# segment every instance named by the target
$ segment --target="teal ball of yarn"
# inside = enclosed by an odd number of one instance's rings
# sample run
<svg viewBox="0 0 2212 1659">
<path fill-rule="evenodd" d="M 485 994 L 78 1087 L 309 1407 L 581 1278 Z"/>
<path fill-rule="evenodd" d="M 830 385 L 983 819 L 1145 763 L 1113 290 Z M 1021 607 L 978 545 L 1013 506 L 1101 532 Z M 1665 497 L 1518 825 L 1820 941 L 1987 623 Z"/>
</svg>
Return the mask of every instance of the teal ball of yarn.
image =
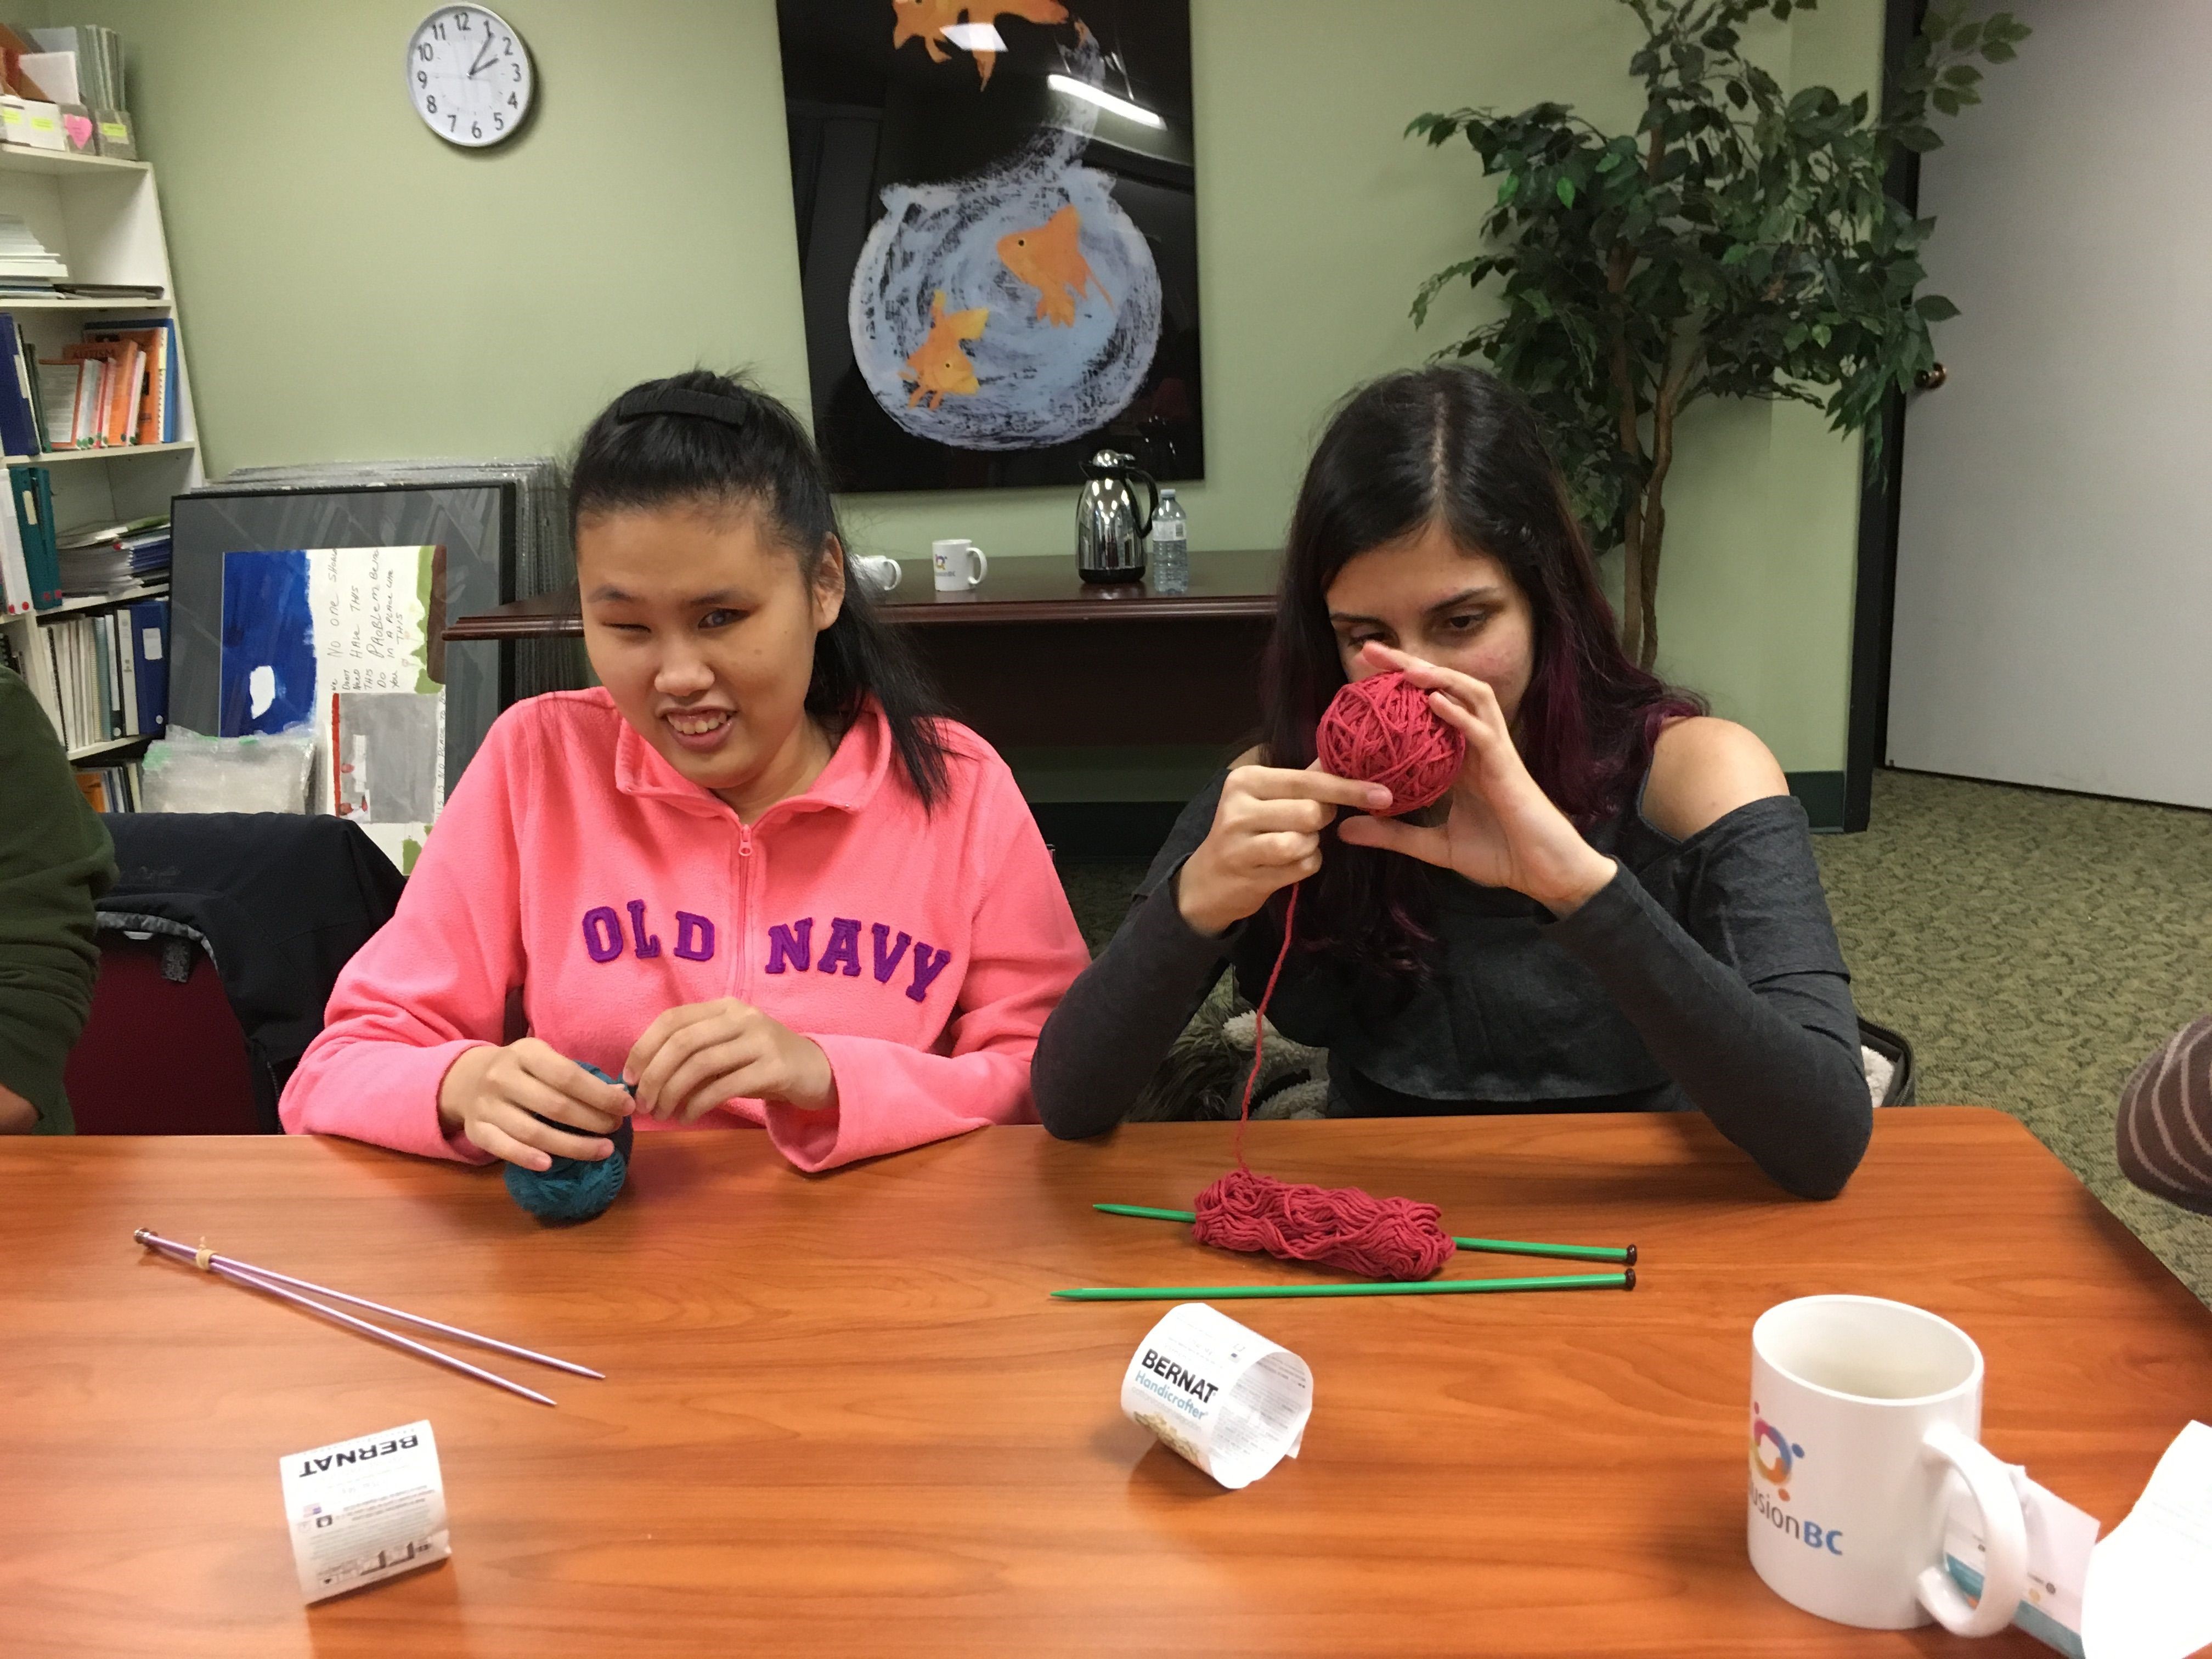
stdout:
<svg viewBox="0 0 2212 1659">
<path fill-rule="evenodd" d="M 507 1190 L 521 1207 L 543 1221 L 566 1223 L 592 1219 L 611 1206 L 624 1185 L 634 1137 L 632 1124 L 627 1116 L 611 1135 L 615 1148 L 608 1158 L 599 1162 L 555 1157 L 549 1170 L 537 1172 L 509 1163 L 504 1170 Z M 586 1064 L 583 1068 L 605 1082 L 618 1083 L 598 1068 Z"/>
</svg>

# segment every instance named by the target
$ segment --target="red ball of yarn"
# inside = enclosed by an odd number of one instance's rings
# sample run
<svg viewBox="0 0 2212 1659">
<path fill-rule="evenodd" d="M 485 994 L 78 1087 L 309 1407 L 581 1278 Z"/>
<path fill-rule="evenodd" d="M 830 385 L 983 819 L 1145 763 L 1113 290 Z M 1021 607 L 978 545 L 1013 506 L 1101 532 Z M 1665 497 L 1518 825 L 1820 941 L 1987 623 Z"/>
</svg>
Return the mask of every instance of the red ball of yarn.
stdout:
<svg viewBox="0 0 2212 1659">
<path fill-rule="evenodd" d="M 1242 1252 L 1264 1251 L 1281 1260 L 1322 1264 L 1373 1279 L 1422 1280 L 1434 1277 L 1457 1250 L 1454 1240 L 1442 1230 L 1438 1206 L 1398 1197 L 1378 1199 L 1358 1188 L 1327 1189 L 1310 1185 L 1288 1183 L 1241 1166 L 1224 1176 L 1196 1196 L 1193 1236 L 1200 1243 Z"/>
<path fill-rule="evenodd" d="M 1389 789 L 1394 799 L 1386 816 L 1396 816 L 1434 804 L 1448 792 L 1462 767 L 1466 749 L 1465 735 L 1435 714 L 1424 691 L 1399 671 L 1389 671 L 1346 684 L 1336 693 L 1316 729 L 1316 755 L 1324 769 L 1335 775 L 1379 784 Z"/>
</svg>

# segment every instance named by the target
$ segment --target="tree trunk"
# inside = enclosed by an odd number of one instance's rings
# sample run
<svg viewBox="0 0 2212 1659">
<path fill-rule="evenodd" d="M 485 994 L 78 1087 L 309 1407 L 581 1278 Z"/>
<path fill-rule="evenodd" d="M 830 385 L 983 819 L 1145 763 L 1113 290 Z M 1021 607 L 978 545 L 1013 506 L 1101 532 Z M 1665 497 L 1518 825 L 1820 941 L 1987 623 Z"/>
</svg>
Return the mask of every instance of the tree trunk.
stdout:
<svg viewBox="0 0 2212 1659">
<path fill-rule="evenodd" d="M 1665 525 L 1663 489 L 1674 453 L 1674 426 L 1683 391 L 1702 356 L 1702 347 L 1693 344 L 1678 366 L 1672 362 L 1671 338 L 1667 346 L 1668 369 L 1653 400 L 1652 466 L 1639 502 L 1642 532 L 1638 587 L 1624 591 L 1625 607 L 1637 613 L 1638 624 L 1632 643 L 1623 641 L 1639 665 L 1649 671 L 1655 666 L 1657 652 L 1656 596 Z"/>
<path fill-rule="evenodd" d="M 1644 609 L 1640 598 L 1644 589 L 1644 544 L 1645 536 L 1640 501 L 1632 500 L 1625 528 L 1622 599 L 1620 619 L 1622 647 L 1632 660 L 1643 660 Z"/>
<path fill-rule="evenodd" d="M 1640 585 L 1635 599 L 1631 602 L 1640 624 L 1634 643 L 1627 646 L 1639 665 L 1648 671 L 1655 666 L 1658 647 L 1656 599 L 1665 525 L 1665 514 L 1662 495 L 1663 475 L 1656 471 L 1648 488 L 1644 517 L 1644 544 L 1639 573 Z"/>
<path fill-rule="evenodd" d="M 1632 660 L 1644 660 L 1656 646 L 1650 625 L 1650 607 L 1642 596 L 1656 581 L 1656 538 L 1649 533 L 1644 490 L 1639 488 L 1626 503 L 1623 517 L 1624 570 L 1620 623 L 1623 647 Z M 1627 346 L 1625 295 L 1636 263 L 1632 248 L 1624 240 L 1614 245 L 1608 258 L 1607 293 L 1612 296 L 1613 330 L 1608 358 L 1620 448 L 1633 460 L 1644 457 L 1635 375 Z M 1661 130 L 1655 126 L 1649 131 L 1643 166 L 1646 179 L 1656 181 L 1663 155 Z"/>
</svg>

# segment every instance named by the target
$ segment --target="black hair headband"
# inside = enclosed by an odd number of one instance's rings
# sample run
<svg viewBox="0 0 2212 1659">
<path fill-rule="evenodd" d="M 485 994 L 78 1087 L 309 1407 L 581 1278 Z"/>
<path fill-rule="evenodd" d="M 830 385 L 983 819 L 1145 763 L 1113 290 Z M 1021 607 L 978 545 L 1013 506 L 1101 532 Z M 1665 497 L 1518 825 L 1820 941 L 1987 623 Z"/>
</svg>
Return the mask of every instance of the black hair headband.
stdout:
<svg viewBox="0 0 2212 1659">
<path fill-rule="evenodd" d="M 724 395 L 671 386 L 659 381 L 635 388 L 620 398 L 614 410 L 617 420 L 624 422 L 654 416 L 687 416 L 710 420 L 738 428 L 748 425 L 751 412 L 745 402 Z"/>
</svg>

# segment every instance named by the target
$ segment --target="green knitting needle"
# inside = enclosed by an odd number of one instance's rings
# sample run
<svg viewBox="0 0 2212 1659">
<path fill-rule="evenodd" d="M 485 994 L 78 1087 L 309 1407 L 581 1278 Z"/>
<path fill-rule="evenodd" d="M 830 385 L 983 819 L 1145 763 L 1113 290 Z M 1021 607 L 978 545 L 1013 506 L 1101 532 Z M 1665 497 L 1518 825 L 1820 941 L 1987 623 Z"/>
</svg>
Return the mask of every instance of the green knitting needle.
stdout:
<svg viewBox="0 0 2212 1659">
<path fill-rule="evenodd" d="M 1573 1274 L 1487 1279 L 1164 1287 L 1085 1287 L 1059 1290 L 1050 1293 L 1054 1298 L 1084 1301 L 1265 1299 L 1373 1296 L 1418 1295 L 1595 1289 L 1634 1289 L 1635 1273 L 1631 1268 L 1619 1273 Z"/>
<path fill-rule="evenodd" d="M 1593 1247 L 1455 1237 L 1453 1242 L 1464 1251 L 1612 1262 L 1631 1267 L 1638 1261 L 1638 1247 Z M 1196 1219 L 1193 1212 L 1107 1203 L 1094 1204 L 1095 1210 L 1121 1216 L 1190 1223 Z"/>
</svg>

